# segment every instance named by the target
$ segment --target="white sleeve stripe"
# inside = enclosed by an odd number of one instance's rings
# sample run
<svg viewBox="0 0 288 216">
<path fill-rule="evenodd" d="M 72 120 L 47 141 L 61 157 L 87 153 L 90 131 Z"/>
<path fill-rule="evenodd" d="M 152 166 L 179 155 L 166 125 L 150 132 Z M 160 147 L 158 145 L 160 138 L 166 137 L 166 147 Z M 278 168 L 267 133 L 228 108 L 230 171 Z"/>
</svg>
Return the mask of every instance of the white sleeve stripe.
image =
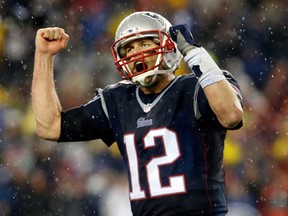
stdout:
<svg viewBox="0 0 288 216">
<path fill-rule="evenodd" d="M 197 120 L 201 118 L 201 115 L 198 104 L 198 100 L 196 99 L 198 99 L 198 95 L 200 87 L 200 85 L 199 81 L 198 81 L 195 87 L 194 96 L 194 105 L 193 103 L 194 108 L 193 106 L 195 116 Z"/>
<path fill-rule="evenodd" d="M 99 89 L 98 92 L 100 96 L 102 107 L 105 114 L 109 121 L 110 123 L 110 118 L 109 117 L 107 108 L 105 100 L 103 94 L 103 90 L 101 89 Z"/>
</svg>

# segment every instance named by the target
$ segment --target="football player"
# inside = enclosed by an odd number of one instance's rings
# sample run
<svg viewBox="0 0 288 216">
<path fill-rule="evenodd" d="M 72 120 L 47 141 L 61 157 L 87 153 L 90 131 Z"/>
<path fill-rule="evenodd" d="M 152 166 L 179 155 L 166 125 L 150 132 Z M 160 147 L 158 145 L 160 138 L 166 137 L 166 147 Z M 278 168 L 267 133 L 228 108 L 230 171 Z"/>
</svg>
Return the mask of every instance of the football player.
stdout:
<svg viewBox="0 0 288 216">
<path fill-rule="evenodd" d="M 66 48 L 69 37 L 62 28 L 55 27 L 39 29 L 36 35 L 35 59 L 32 88 L 32 102 L 37 128 L 37 133 L 41 138 L 60 142 L 83 141 L 95 139 L 101 139 L 109 146 L 113 144 L 118 146 L 128 171 L 131 207 L 133 215 L 142 216 L 162 215 L 167 216 L 196 215 L 225 215 L 227 211 L 224 182 L 223 157 L 224 140 L 227 130 L 239 129 L 242 125 L 242 99 L 239 87 L 236 81 L 230 73 L 219 68 L 205 49 L 196 44 L 190 31 L 185 24 L 173 26 L 165 17 L 152 12 L 142 11 L 131 14 L 121 22 L 116 32 L 115 42 L 112 46 L 114 61 L 123 81 L 98 90 L 95 98 L 83 105 L 66 111 L 62 110 L 54 85 L 53 70 L 53 56 Z M 175 71 L 179 67 L 182 56 L 192 72 L 185 75 L 175 76 Z"/>
</svg>

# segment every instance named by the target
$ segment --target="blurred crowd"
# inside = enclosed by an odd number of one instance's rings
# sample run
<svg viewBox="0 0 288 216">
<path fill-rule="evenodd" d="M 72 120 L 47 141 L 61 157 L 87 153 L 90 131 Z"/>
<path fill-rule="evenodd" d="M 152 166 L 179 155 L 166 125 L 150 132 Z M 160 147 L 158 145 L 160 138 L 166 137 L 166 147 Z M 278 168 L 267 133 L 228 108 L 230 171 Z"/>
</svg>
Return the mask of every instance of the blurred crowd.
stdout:
<svg viewBox="0 0 288 216">
<path fill-rule="evenodd" d="M 239 81 L 244 99 L 244 127 L 237 131 L 232 131 L 228 133 L 224 157 L 229 216 L 288 216 L 288 41 L 288 4 L 286 0 L 240 0 L 233 2 L 226 0 L 106 0 L 0 0 L 0 216 L 85 216 L 130 216 L 126 173 L 116 145 L 108 148 L 99 140 L 82 143 L 60 143 L 41 140 L 35 135 L 35 122 L 32 114 L 30 94 L 34 54 L 34 40 L 37 29 L 50 26 L 63 27 L 70 36 L 69 48 L 56 56 L 55 71 L 56 86 L 63 108 L 67 109 L 87 102 L 93 97 L 95 88 L 119 81 L 120 77 L 116 71 L 110 50 L 116 28 L 123 17 L 136 10 L 150 10 L 162 14 L 174 24 L 187 23 L 191 29 L 196 41 L 208 50 L 221 68 L 229 70 Z M 180 74 L 188 72 L 183 63 L 183 68 L 176 73 Z"/>
</svg>

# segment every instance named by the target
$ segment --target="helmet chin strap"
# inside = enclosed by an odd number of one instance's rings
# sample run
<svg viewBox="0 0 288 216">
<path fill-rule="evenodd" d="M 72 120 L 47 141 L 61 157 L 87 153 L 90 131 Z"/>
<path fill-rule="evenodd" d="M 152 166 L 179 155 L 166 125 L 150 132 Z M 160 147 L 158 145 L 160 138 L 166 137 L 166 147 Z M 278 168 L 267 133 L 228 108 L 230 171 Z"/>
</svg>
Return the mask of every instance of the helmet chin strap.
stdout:
<svg viewBox="0 0 288 216">
<path fill-rule="evenodd" d="M 144 86 L 146 87 L 151 85 L 156 81 L 157 75 L 162 74 L 164 74 L 173 73 L 177 66 L 176 66 L 166 70 L 160 70 L 156 69 L 148 71 L 144 73 L 134 77 L 132 77 L 131 81 L 134 83 L 138 83 L 142 86 Z M 150 82 L 146 82 L 146 78 L 150 76 L 153 76 Z"/>
<path fill-rule="evenodd" d="M 155 81 L 157 77 L 157 74 L 155 74 L 155 76 L 154 74 L 152 78 L 148 83 L 146 80 L 147 76 L 146 76 L 141 79 L 140 78 L 138 82 L 141 86 L 145 86 L 146 87 L 152 85 Z"/>
</svg>

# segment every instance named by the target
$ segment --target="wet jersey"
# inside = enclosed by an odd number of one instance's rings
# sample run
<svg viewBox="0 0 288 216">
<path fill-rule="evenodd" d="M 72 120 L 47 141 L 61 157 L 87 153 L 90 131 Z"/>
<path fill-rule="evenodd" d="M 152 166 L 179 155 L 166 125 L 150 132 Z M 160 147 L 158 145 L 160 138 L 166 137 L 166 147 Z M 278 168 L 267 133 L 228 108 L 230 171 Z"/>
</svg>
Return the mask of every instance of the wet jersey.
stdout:
<svg viewBox="0 0 288 216">
<path fill-rule="evenodd" d="M 121 82 L 99 90 L 95 98 L 85 105 L 62 113 L 62 121 L 60 141 L 71 141 L 88 140 L 101 138 L 108 146 L 116 141 L 128 171 L 131 206 L 133 215 L 145 216 L 160 215 L 208 215 L 227 211 L 224 187 L 224 171 L 222 166 L 224 142 L 226 131 L 220 124 L 212 111 L 196 77 L 191 74 L 176 77 L 161 93 L 154 95 L 146 95 L 142 93 L 138 85 L 128 82 Z M 237 82 L 226 72 L 227 79 L 235 89 L 235 93 L 240 94 Z"/>
</svg>

